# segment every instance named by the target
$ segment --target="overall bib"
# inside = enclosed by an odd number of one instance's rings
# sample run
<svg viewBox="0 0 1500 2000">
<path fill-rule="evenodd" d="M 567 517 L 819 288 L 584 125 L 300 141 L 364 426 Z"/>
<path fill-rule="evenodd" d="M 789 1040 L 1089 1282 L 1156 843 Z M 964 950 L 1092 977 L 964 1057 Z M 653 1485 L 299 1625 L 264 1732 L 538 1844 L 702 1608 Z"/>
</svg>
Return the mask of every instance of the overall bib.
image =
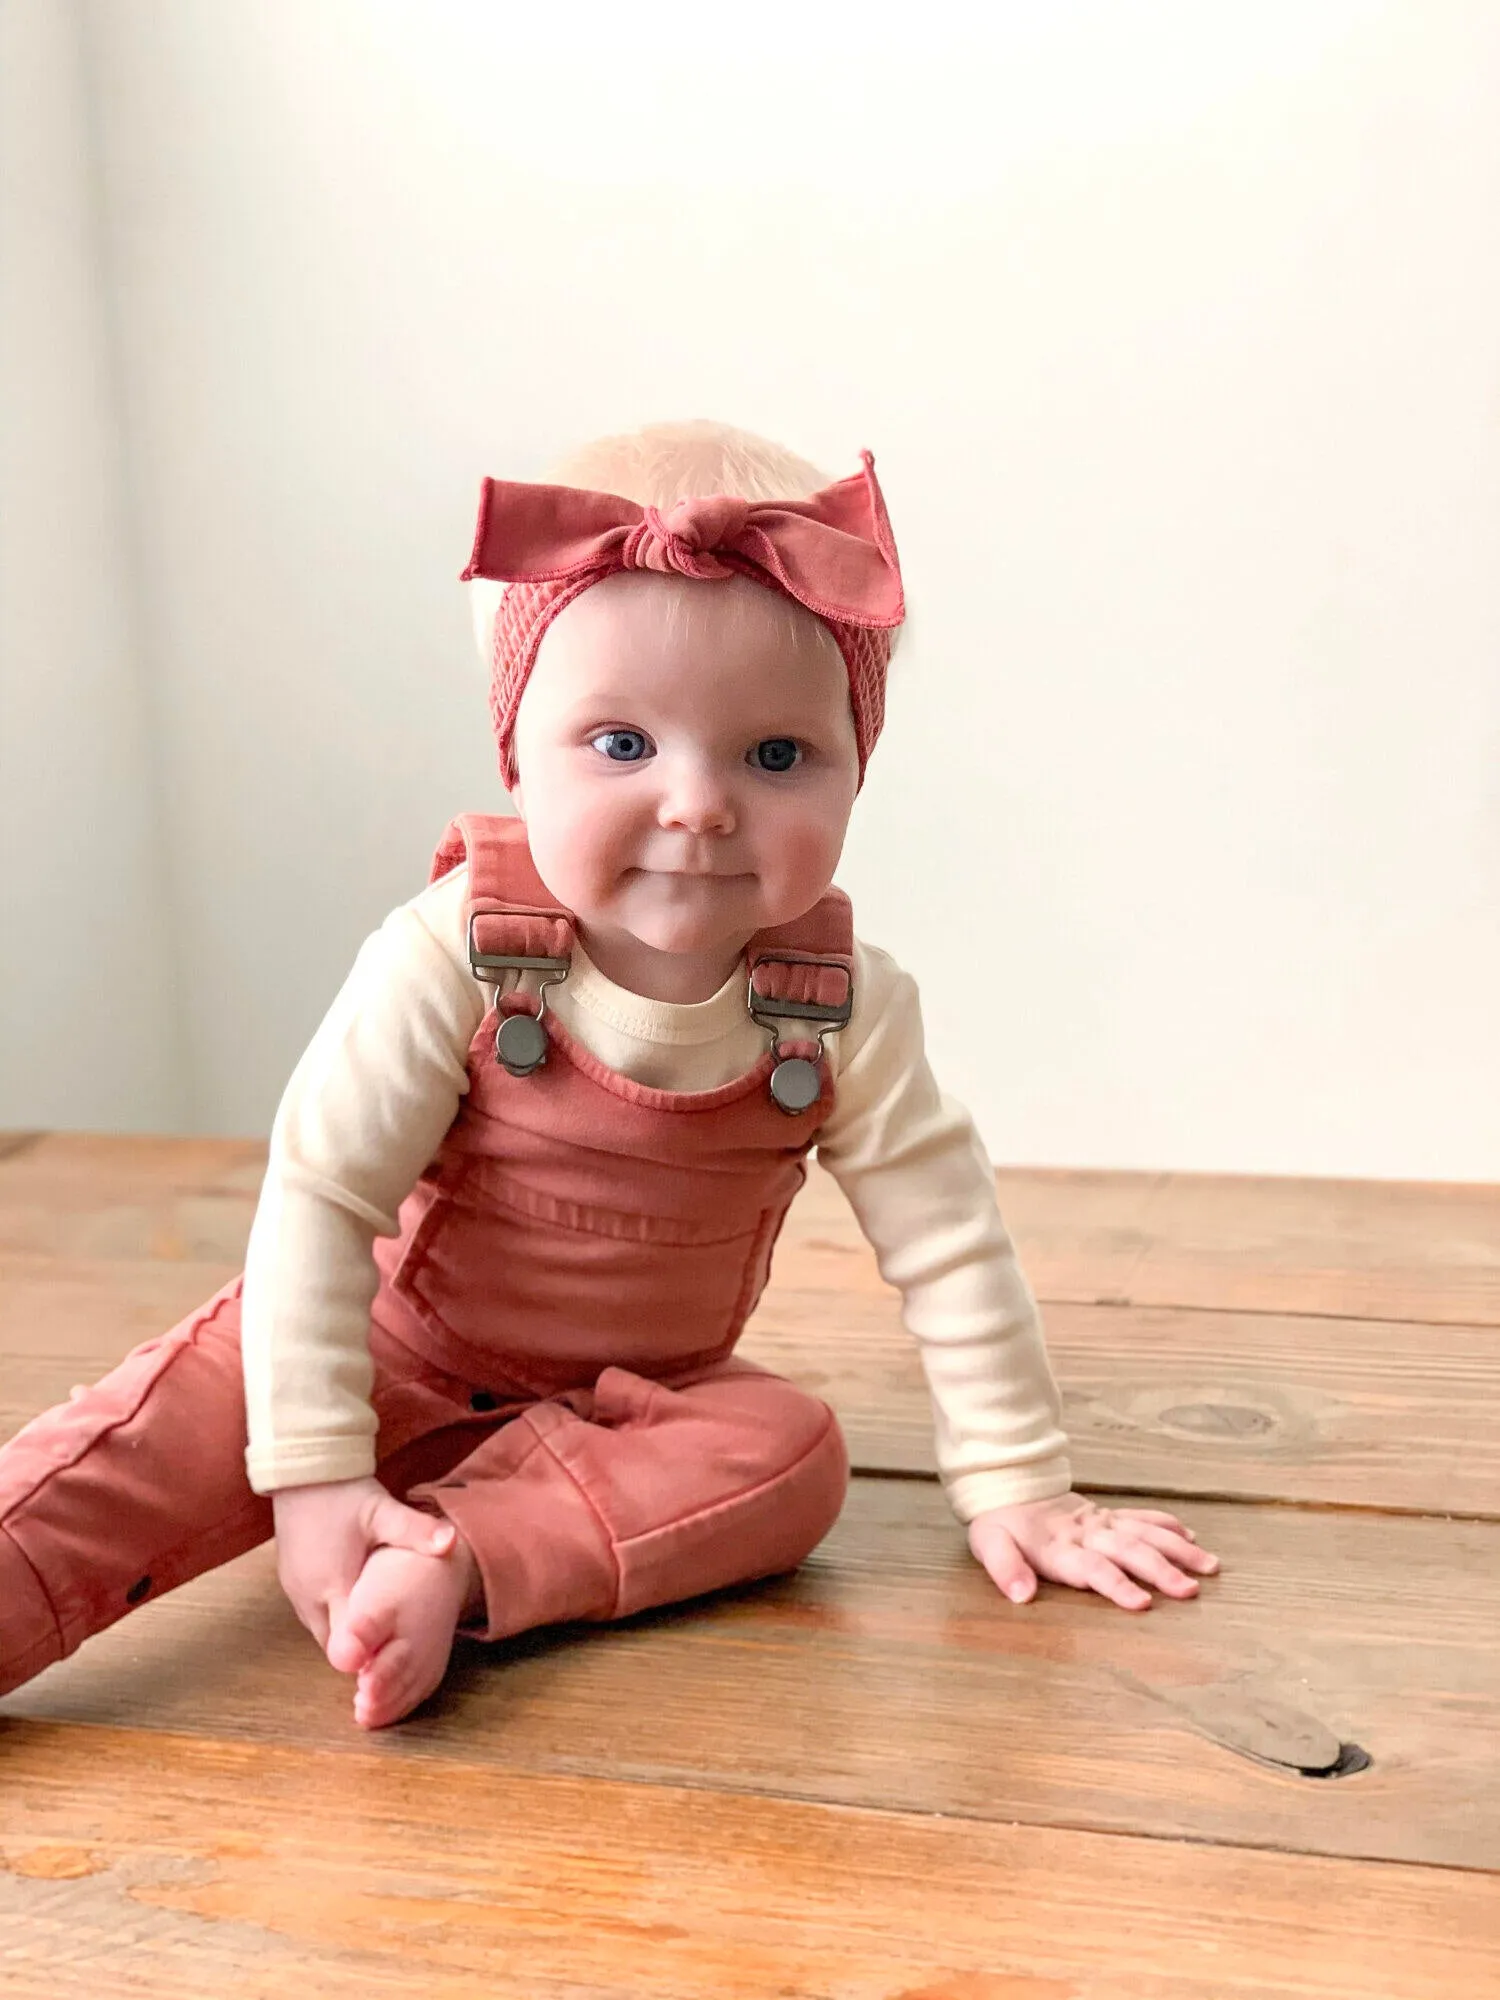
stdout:
<svg viewBox="0 0 1500 2000">
<path fill-rule="evenodd" d="M 841 1507 L 849 1473 L 842 1437 L 827 1406 L 732 1352 L 767 1278 L 772 1248 L 833 1095 L 820 1042 L 776 1042 L 750 1073 L 712 1091 L 680 1093 L 644 1087 L 604 1067 L 545 1011 L 546 985 L 566 972 L 574 925 L 536 877 L 520 820 L 470 816 L 455 822 L 434 862 L 433 879 L 468 856 L 470 957 L 477 975 L 498 985 L 521 960 L 521 985 L 488 1011 L 468 1051 L 469 1091 L 443 1142 L 400 1211 L 398 1236 L 376 1241 L 380 1280 L 370 1323 L 378 1477 L 397 1497 L 450 1519 L 473 1550 L 484 1587 L 485 1617 L 464 1631 L 491 1640 L 562 1620 L 607 1620 L 795 1566 L 827 1532 Z M 0 1694 L 12 1689 L 127 1612 L 270 1537 L 273 1508 L 247 1485 L 238 1278 L 171 1332 L 136 1349 L 104 1380 L 30 1423 L 0 1451 Z M 772 1032 L 785 1019 L 836 1026 L 848 1019 L 853 934 L 847 897 L 832 889 L 810 913 L 747 947 L 747 1006 Z"/>
</svg>

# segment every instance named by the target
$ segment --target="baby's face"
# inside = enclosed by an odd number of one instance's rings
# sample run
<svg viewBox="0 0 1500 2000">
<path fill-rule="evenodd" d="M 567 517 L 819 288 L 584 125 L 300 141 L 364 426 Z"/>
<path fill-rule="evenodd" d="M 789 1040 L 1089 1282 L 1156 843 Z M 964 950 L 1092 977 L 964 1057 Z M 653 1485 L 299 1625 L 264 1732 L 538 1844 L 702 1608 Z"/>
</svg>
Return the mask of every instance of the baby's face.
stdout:
<svg viewBox="0 0 1500 2000">
<path fill-rule="evenodd" d="M 519 782 L 515 795 L 536 867 L 551 893 L 578 917 L 582 947 L 609 978 L 650 997 L 681 1001 L 707 998 L 725 982 L 753 933 L 803 915 L 829 887 L 857 789 L 858 759 L 845 668 L 835 646 L 808 615 L 789 635 L 784 609 L 768 590 L 743 579 L 686 586 L 653 575 L 612 578 L 585 591 L 548 629 L 520 706 L 514 739 Z M 666 617 L 668 598 L 686 590 L 687 601 L 676 621 Z"/>
</svg>

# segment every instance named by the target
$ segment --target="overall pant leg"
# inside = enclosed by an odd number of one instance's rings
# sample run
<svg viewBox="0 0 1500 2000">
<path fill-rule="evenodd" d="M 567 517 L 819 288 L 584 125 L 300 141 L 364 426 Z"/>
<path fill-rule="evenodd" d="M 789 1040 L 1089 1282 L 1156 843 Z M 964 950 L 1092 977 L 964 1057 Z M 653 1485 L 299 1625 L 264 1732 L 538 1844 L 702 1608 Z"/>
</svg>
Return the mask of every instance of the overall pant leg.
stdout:
<svg viewBox="0 0 1500 2000">
<path fill-rule="evenodd" d="M 0 1695 L 9 1692 L 136 1607 L 268 1540 L 274 1530 L 271 1501 L 252 1492 L 245 1473 L 246 1422 L 240 1347 L 240 1283 L 237 1279 L 169 1332 L 136 1348 L 103 1380 L 29 1423 L 0 1449 Z M 471 1414 L 468 1384 L 433 1367 L 374 1326 L 371 1338 L 379 1453 L 394 1456 L 392 1486 L 441 1476 L 496 1420 Z"/>
<path fill-rule="evenodd" d="M 828 1406 L 766 1371 L 733 1359 L 698 1377 L 671 1385 L 607 1367 L 592 1390 L 570 1392 L 526 1408 L 437 1481 L 411 1487 L 407 1500 L 450 1518 L 474 1552 L 486 1595 L 486 1622 L 463 1627 L 469 1635 L 494 1639 L 563 1620 L 607 1620 L 795 1567 L 824 1536 L 838 1516 L 847 1488 L 848 1462 L 842 1434 Z"/>
<path fill-rule="evenodd" d="M 252 1494 L 244 1470 L 245 1421 L 239 1345 L 239 1281 L 234 1282 L 169 1332 L 138 1346 L 103 1380 L 31 1421 L 0 1450 L 0 1693 L 9 1691 L 138 1605 L 266 1540 L 272 1530 L 271 1503 Z"/>
</svg>

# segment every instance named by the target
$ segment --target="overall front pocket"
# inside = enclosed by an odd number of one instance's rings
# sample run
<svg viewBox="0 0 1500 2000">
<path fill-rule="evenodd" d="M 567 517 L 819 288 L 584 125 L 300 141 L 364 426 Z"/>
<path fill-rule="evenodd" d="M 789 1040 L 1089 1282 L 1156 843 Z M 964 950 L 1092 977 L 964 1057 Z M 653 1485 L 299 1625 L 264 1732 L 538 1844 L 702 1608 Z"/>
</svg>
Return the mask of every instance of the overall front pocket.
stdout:
<svg viewBox="0 0 1500 2000">
<path fill-rule="evenodd" d="M 452 1188 L 435 1190 L 392 1282 L 436 1335 L 446 1331 L 473 1348 L 494 1353 L 518 1379 L 549 1384 L 590 1381 L 608 1364 L 653 1374 L 716 1357 L 732 1344 L 764 1281 L 783 1211 L 766 1209 L 706 1219 L 643 1214 L 563 1200 L 524 1185 L 488 1165 Z"/>
</svg>

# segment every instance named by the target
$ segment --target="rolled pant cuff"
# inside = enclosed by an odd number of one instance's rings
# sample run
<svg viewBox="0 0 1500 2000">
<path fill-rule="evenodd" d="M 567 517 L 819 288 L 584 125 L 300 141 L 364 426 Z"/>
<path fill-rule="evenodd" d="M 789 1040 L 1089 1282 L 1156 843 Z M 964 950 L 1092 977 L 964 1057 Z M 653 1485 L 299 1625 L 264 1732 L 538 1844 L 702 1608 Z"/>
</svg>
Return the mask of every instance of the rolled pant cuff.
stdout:
<svg viewBox="0 0 1500 2000">
<path fill-rule="evenodd" d="M 439 1513 L 451 1522 L 474 1554 L 486 1605 L 482 1617 L 465 1621 L 458 1630 L 465 1636 L 494 1641 L 542 1626 L 577 1620 L 605 1620 L 614 1615 L 619 1593 L 619 1567 L 608 1532 L 580 1487 L 533 1428 L 529 1411 L 507 1428 L 508 1456 L 514 1460 L 498 1478 L 493 1471 L 471 1483 L 454 1476 L 410 1489 L 408 1504 Z"/>
</svg>

